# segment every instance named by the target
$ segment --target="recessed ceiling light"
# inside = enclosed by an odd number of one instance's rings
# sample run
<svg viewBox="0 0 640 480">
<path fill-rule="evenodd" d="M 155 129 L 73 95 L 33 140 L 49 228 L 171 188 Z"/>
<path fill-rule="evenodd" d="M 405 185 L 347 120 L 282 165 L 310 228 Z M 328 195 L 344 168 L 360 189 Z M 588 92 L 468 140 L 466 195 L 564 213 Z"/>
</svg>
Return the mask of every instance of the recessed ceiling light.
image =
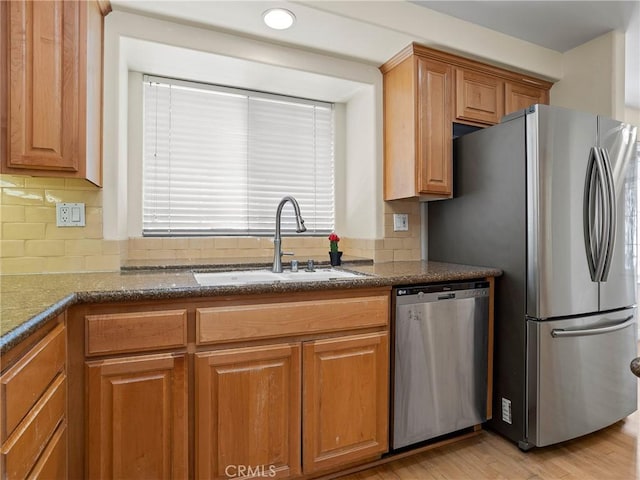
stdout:
<svg viewBox="0 0 640 480">
<path fill-rule="evenodd" d="M 295 21 L 295 15 L 290 11 L 285 9 L 279 8 L 275 8 L 267 10 L 263 14 L 263 19 L 266 25 L 273 29 L 280 30 L 288 29 L 292 26 Z"/>
</svg>

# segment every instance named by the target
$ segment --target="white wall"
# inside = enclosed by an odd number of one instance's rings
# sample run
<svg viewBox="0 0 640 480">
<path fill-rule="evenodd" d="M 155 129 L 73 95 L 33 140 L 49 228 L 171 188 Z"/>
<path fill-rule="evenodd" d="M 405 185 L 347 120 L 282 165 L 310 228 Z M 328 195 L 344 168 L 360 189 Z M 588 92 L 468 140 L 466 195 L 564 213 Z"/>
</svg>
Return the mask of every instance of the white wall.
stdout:
<svg viewBox="0 0 640 480">
<path fill-rule="evenodd" d="M 122 168 L 119 163 L 124 162 L 121 147 L 126 145 L 126 136 L 121 127 L 121 112 L 125 111 L 127 104 L 126 89 L 122 89 L 122 77 L 127 78 L 126 67 L 120 57 L 120 37 L 117 29 L 108 27 L 109 23 L 109 15 L 105 20 L 103 59 L 104 77 L 103 92 L 103 238 L 109 240 L 125 238 L 127 204 L 125 191 L 124 198 L 118 194 L 118 185 L 126 184 L 126 176 L 122 177 Z M 125 212 L 125 216 L 118 213 Z"/>
<path fill-rule="evenodd" d="M 333 56 L 188 25 L 176 23 L 114 10 L 105 20 L 104 183 L 104 235 L 106 239 L 123 239 L 140 230 L 135 220 L 128 221 L 127 207 L 131 205 L 126 186 L 137 173 L 130 163 L 130 156 L 136 155 L 140 145 L 129 144 L 127 131 L 129 95 L 128 72 L 134 70 L 153 74 L 228 84 L 345 103 L 343 119 L 347 137 L 336 147 L 346 156 L 337 166 L 341 175 L 336 181 L 337 230 L 351 238 L 381 238 L 384 234 L 384 204 L 382 198 L 382 89 L 381 74 L 371 60 L 349 60 L 353 55 L 348 44 L 344 44 L 341 56 Z M 563 78 L 551 91 L 551 103 L 616 116 L 627 114 L 621 99 L 624 91 L 624 37 L 614 33 L 608 34 L 562 55 L 556 52 L 404 2 L 367 2 L 367 9 L 359 2 L 310 2 L 312 6 L 356 23 L 403 33 L 393 38 L 407 39 L 554 80 Z"/>
<path fill-rule="evenodd" d="M 375 201 L 375 197 L 369 197 L 366 192 L 370 192 L 372 186 L 379 195 L 383 190 L 382 177 L 382 115 L 382 83 L 381 78 L 377 84 L 363 89 L 351 98 L 347 104 L 346 113 L 346 153 L 345 176 L 347 180 L 342 216 L 344 222 L 339 228 L 347 237 L 371 239 L 384 237 L 383 212 L 383 204 Z"/>
<path fill-rule="evenodd" d="M 143 74 L 139 72 L 129 71 L 128 76 L 128 96 L 127 137 L 128 141 L 126 163 L 127 183 L 119 188 L 121 190 L 126 186 L 128 202 L 126 215 L 127 223 L 127 237 L 140 237 L 143 226 L 143 217 L 142 213 L 143 195 L 141 182 L 143 170 L 142 160 L 143 154 Z"/>
<path fill-rule="evenodd" d="M 129 215 L 128 208 L 139 208 L 139 185 L 132 183 L 138 181 L 140 148 L 136 138 L 128 145 L 128 121 L 134 119 L 139 105 L 132 103 L 133 110 L 129 119 L 129 71 L 134 70 L 154 74 L 222 83 L 230 82 L 239 87 L 261 89 L 330 101 L 348 101 L 351 97 L 366 100 L 347 103 L 345 115 L 359 119 L 362 126 L 351 127 L 360 133 L 345 137 L 344 152 L 354 152 L 354 161 L 358 168 L 345 170 L 341 185 L 349 185 L 349 202 L 366 206 L 363 222 L 352 222 L 340 217 L 350 210 L 342 203 L 336 205 L 337 216 L 344 235 L 361 238 L 376 238 L 382 230 L 383 206 L 380 173 L 382 161 L 378 132 L 382 131 L 381 116 L 381 75 L 376 67 L 365 64 L 257 41 L 227 34 L 121 12 L 113 12 L 105 20 L 104 173 L 104 236 L 108 239 L 122 239 L 139 234 L 138 212 Z M 339 192 L 338 202 L 348 201 L 345 192 Z M 362 182 L 363 172 L 373 181 Z M 127 184 L 132 195 L 128 200 Z"/>
<path fill-rule="evenodd" d="M 551 104 L 599 114 L 620 120 L 624 120 L 625 114 L 624 95 L 625 85 L 625 70 L 624 63 L 625 41 L 624 34 L 617 32 L 610 32 L 591 41 L 577 47 L 565 53 L 562 58 L 563 76 L 551 89 L 550 102 Z"/>
<path fill-rule="evenodd" d="M 640 127 L 640 108 L 635 108 L 627 107 L 625 110 L 624 121 Z"/>
<path fill-rule="evenodd" d="M 633 109 L 640 110 L 640 8 L 636 8 L 634 12 L 634 16 L 630 19 L 629 26 L 625 39 L 625 102 L 628 107 Z"/>
</svg>

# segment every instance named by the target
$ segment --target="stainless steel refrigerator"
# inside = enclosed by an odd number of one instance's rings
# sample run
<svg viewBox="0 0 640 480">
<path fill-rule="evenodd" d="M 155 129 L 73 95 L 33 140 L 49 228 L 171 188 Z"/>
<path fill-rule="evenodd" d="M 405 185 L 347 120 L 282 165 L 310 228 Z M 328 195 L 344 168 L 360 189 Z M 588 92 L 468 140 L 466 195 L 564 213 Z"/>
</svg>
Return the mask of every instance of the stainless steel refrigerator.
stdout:
<svg viewBox="0 0 640 480">
<path fill-rule="evenodd" d="M 505 274 L 496 281 L 493 417 L 488 426 L 516 442 L 522 450 L 549 445 L 584 435 L 612 424 L 636 410 L 636 378 L 629 370 L 629 362 L 637 356 L 636 337 L 636 127 L 598 116 L 556 107 L 537 105 L 503 118 L 502 123 L 458 138 L 454 142 L 454 198 L 428 204 L 428 251 L 430 260 L 501 267 Z"/>
</svg>

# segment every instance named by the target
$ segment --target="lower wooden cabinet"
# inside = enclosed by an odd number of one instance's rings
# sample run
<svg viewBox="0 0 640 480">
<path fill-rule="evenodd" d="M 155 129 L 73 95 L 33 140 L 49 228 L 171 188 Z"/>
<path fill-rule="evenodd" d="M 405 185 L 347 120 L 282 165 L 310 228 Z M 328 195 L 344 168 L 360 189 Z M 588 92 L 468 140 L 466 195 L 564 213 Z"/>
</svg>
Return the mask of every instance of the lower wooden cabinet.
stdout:
<svg viewBox="0 0 640 480">
<path fill-rule="evenodd" d="M 28 478 L 31 479 L 42 479 L 55 480 L 66 479 L 68 475 L 67 466 L 67 430 L 66 425 L 62 424 L 57 430 L 52 437 L 49 443 Z"/>
<path fill-rule="evenodd" d="M 54 328 L 17 358 L 14 364 L 4 371 L 0 377 L 0 479 L 10 479 L 67 478 L 67 443 L 66 439 L 67 405 L 66 344 L 66 332 L 63 315 L 54 321 Z M 14 352 L 2 357 L 2 362 L 10 363 Z M 28 338 L 25 342 L 29 345 L 34 340 Z"/>
<path fill-rule="evenodd" d="M 196 446 L 197 478 L 223 479 L 252 473 L 277 478 L 293 477 L 301 473 L 307 475 L 375 457 L 387 451 L 388 445 L 388 333 L 378 332 L 297 343 L 244 348 L 235 348 L 196 354 Z M 303 455 L 301 470 L 301 444 Z"/>
<path fill-rule="evenodd" d="M 88 478 L 95 479 L 151 479 L 188 478 L 187 362 L 185 354 L 157 354 L 86 362 L 88 430 L 87 446 L 88 460 Z"/>
<path fill-rule="evenodd" d="M 149 479 L 312 478 L 379 457 L 387 451 L 389 360 L 388 344 L 389 288 L 376 288 L 357 291 L 320 293 L 296 292 L 286 295 L 230 297 L 160 304 L 78 306 L 70 314 L 70 397 L 85 396 L 81 401 L 73 400 L 74 415 L 70 416 L 67 432 L 69 447 L 69 478 L 145 480 Z M 57 465 L 53 459 L 41 467 L 55 470 Z"/>
<path fill-rule="evenodd" d="M 196 462 L 197 478 L 216 479 L 225 479 L 244 476 L 251 473 L 272 478 L 292 477 L 300 474 L 300 407 L 301 403 L 300 344 L 283 344 L 245 348 L 236 348 L 197 354 L 195 363 L 196 379 Z"/>
<path fill-rule="evenodd" d="M 303 471 L 307 474 L 371 458 L 388 451 L 388 334 L 384 332 L 374 333 L 307 342 L 303 346 L 303 378 L 304 382 L 303 405 Z"/>
</svg>

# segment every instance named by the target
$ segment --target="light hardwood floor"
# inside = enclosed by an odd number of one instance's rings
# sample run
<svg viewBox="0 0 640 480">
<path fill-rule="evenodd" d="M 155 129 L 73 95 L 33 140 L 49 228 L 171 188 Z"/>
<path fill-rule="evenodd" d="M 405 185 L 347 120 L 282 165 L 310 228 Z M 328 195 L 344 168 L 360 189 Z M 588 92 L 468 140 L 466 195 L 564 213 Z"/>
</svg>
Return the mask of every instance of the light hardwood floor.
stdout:
<svg viewBox="0 0 640 480">
<path fill-rule="evenodd" d="M 628 418 L 598 432 L 556 446 L 532 450 L 526 453 L 522 452 L 513 444 L 491 431 L 484 431 L 478 436 L 386 464 L 352 475 L 341 477 L 341 480 L 456 480 L 521 479 L 536 480 L 559 479 L 565 480 L 602 479 L 623 480 L 640 479 L 638 437 L 640 425 L 640 415 L 637 411 Z"/>
</svg>

